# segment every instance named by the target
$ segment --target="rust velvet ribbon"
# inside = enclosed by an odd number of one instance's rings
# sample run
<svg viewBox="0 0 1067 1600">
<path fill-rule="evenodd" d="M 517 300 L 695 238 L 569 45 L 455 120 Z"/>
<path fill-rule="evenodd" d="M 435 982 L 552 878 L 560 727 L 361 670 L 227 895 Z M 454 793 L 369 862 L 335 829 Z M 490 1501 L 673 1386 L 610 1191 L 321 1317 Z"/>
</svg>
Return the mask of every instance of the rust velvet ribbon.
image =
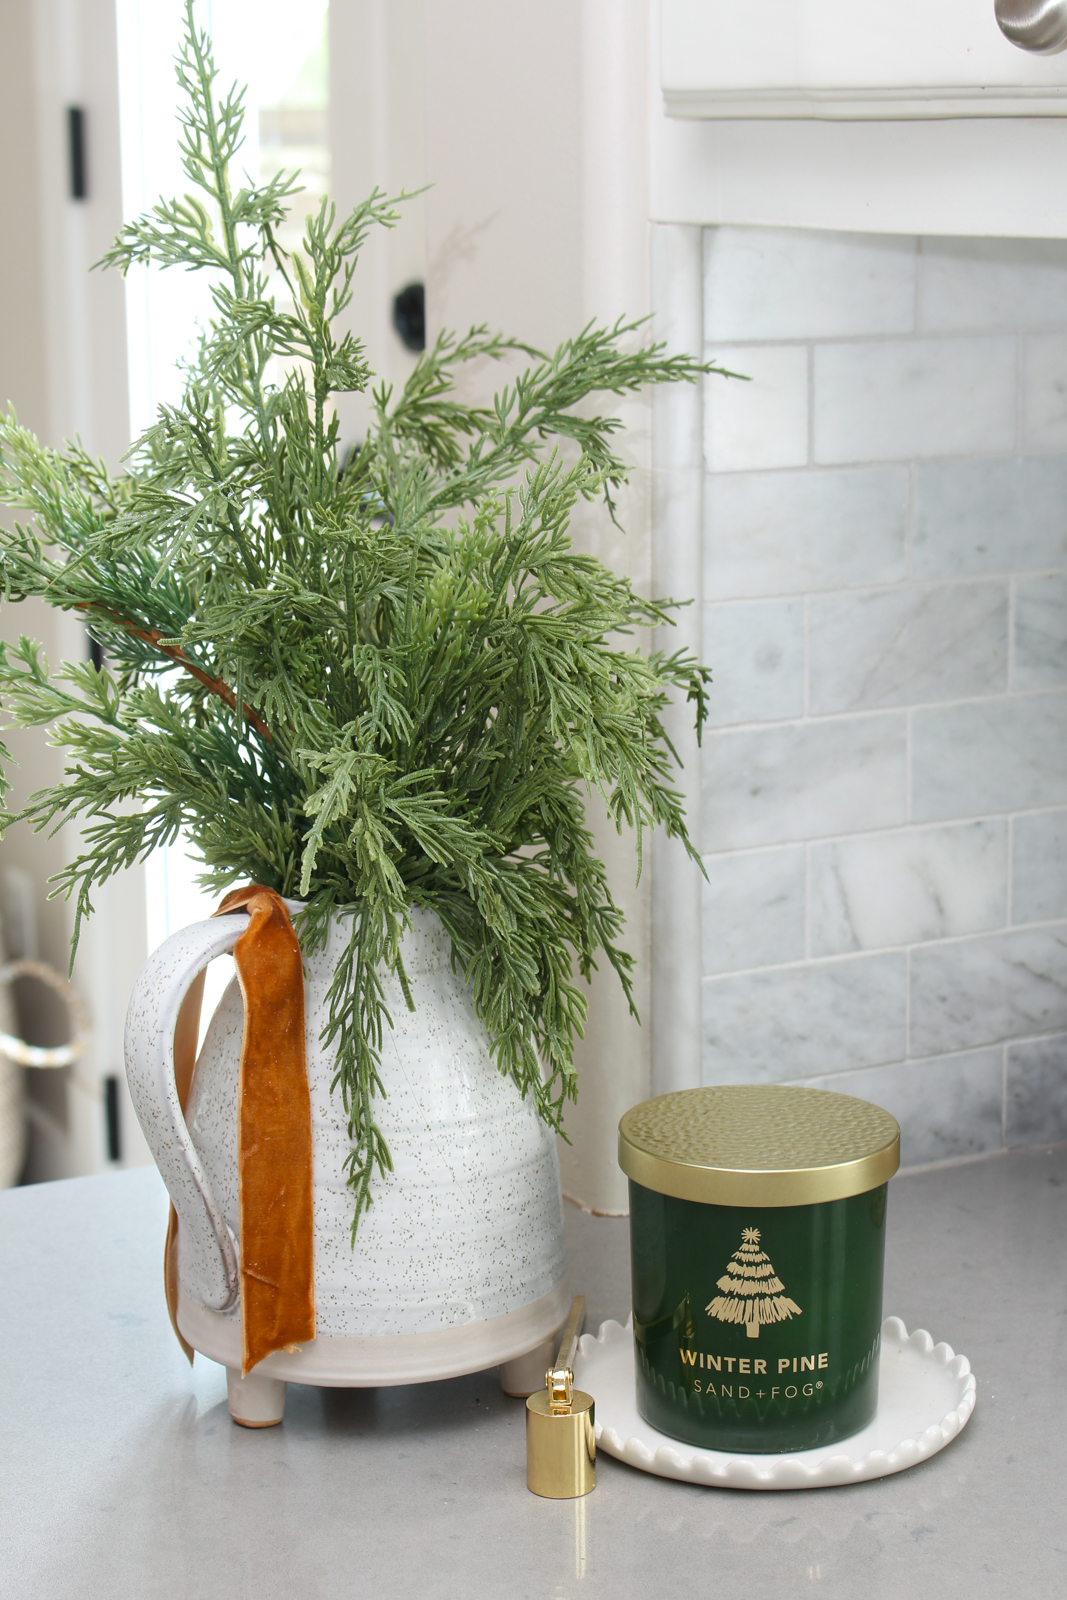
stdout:
<svg viewBox="0 0 1067 1600">
<path fill-rule="evenodd" d="M 270 889 L 251 884 L 226 896 L 215 915 L 247 910 L 250 924 L 235 945 L 233 954 L 244 1001 L 244 1025 L 240 1063 L 238 1152 L 242 1356 L 243 1376 L 269 1353 L 315 1338 L 311 1109 L 306 1067 L 303 974 L 299 945 L 282 898 Z M 175 1072 L 179 1100 L 184 1113 L 192 1083 L 203 983 L 201 974 L 182 1003 L 175 1030 Z M 193 1353 L 177 1327 L 177 1217 L 171 1207 L 165 1251 L 165 1289 L 172 1325 L 190 1361 Z"/>
</svg>

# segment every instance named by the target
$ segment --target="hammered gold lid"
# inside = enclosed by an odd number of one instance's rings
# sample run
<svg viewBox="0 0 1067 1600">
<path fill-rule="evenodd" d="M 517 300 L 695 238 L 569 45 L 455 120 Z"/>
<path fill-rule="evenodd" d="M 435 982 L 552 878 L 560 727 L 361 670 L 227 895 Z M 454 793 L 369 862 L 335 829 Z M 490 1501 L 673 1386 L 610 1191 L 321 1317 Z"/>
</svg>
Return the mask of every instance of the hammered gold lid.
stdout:
<svg viewBox="0 0 1067 1600">
<path fill-rule="evenodd" d="M 824 1090 L 788 1086 L 740 1085 L 685 1090 L 649 1099 L 626 1112 L 619 1123 L 619 1164 L 630 1179 L 647 1188 L 670 1196 L 710 1204 L 778 1207 L 815 1204 L 864 1193 L 885 1183 L 899 1168 L 899 1127 L 892 1115 L 865 1100 Z"/>
</svg>

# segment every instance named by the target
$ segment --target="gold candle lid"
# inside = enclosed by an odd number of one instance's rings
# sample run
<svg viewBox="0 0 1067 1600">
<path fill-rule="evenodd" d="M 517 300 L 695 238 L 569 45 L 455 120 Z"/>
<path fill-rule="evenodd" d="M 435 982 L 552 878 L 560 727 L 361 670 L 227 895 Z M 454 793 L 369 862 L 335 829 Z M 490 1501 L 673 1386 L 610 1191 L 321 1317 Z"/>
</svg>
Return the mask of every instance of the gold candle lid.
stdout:
<svg viewBox="0 0 1067 1600">
<path fill-rule="evenodd" d="M 650 1099 L 626 1111 L 619 1124 L 618 1160 L 626 1175 L 645 1188 L 674 1197 L 715 1205 L 776 1207 L 817 1204 L 863 1193 L 886 1183 L 899 1167 L 899 1126 L 889 1113 L 865 1100 L 829 1091 L 789 1086 L 739 1085 L 685 1090 Z"/>
</svg>

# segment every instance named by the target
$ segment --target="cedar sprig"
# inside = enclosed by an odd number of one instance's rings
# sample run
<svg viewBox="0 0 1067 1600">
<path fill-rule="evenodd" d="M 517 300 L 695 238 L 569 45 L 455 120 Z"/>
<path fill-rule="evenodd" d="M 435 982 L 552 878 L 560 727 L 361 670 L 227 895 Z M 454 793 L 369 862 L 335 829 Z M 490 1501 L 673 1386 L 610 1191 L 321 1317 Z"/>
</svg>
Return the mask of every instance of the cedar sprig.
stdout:
<svg viewBox="0 0 1067 1600">
<path fill-rule="evenodd" d="M 188 3 L 180 61 L 182 162 L 192 190 L 125 226 L 104 260 L 124 273 L 142 263 L 210 273 L 214 310 L 178 405 L 163 406 L 116 476 L 75 445 L 46 449 L 10 414 L 0 422 L 0 496 L 29 519 L 0 531 L 0 591 L 9 602 L 33 596 L 84 616 L 107 664 L 50 667 L 34 641 L 0 649 L 0 684 L 11 725 L 47 725 L 68 758 L 63 780 L 2 819 L 48 829 L 77 818 L 82 849 L 53 882 L 75 905 L 74 946 L 95 885 L 185 832 L 201 856 L 209 888 L 251 879 L 307 902 L 299 924 L 306 946 L 323 942 L 331 915 L 344 917 L 348 939 L 330 991 L 327 1044 L 348 1123 L 355 1226 L 390 1158 L 375 1117 L 386 1013 L 381 974 L 392 969 L 410 1003 L 399 947 L 413 905 L 439 914 L 499 1064 L 554 1128 L 577 1091 L 572 1051 L 586 1020 L 585 980 L 606 959 L 632 1002 L 632 957 L 622 948 L 623 920 L 585 821 L 592 790 L 641 848 L 646 830 L 660 826 L 692 854 L 662 715 L 675 695 L 691 700 L 700 733 L 707 673 L 686 652 L 645 654 L 627 636 L 669 622 L 671 603 L 649 600 L 572 544 L 568 530 L 578 502 L 602 500 L 611 515 L 627 470 L 615 447 L 620 421 L 596 401 L 717 370 L 642 343 L 638 324 L 588 327 L 549 356 L 482 328 L 439 338 L 398 394 L 385 385 L 373 393 L 373 424 L 360 448 L 344 453 L 331 396 L 372 382 L 359 339 L 339 326 L 367 232 L 396 223 L 396 204 L 377 191 L 345 219 L 324 199 L 293 253 L 277 237 L 297 175 L 236 186 L 244 92 L 218 96 L 211 48 Z M 485 407 L 463 403 L 455 379 L 469 362 L 519 354 L 531 364 Z"/>
</svg>

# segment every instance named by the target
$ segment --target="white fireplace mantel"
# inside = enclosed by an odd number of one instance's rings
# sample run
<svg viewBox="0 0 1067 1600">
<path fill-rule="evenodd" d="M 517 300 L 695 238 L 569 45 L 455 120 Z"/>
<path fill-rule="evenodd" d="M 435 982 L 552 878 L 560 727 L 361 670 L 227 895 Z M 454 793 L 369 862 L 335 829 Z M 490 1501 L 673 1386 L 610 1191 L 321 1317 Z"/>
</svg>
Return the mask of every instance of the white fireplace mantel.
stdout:
<svg viewBox="0 0 1067 1600">
<path fill-rule="evenodd" d="M 687 0 L 650 0 L 656 22 L 649 108 L 651 217 L 663 223 L 760 225 L 887 233 L 1067 238 L 1067 54 L 1035 57 L 1007 42 L 997 27 L 991 0 Z"/>
<path fill-rule="evenodd" d="M 738 4 L 736 0 L 664 0 L 662 15 L 662 86 L 667 113 L 681 117 L 875 120 L 1067 116 L 1067 54 L 1039 56 L 1017 48 L 1002 35 L 995 20 L 993 0 L 759 0 L 759 4 Z"/>
</svg>

